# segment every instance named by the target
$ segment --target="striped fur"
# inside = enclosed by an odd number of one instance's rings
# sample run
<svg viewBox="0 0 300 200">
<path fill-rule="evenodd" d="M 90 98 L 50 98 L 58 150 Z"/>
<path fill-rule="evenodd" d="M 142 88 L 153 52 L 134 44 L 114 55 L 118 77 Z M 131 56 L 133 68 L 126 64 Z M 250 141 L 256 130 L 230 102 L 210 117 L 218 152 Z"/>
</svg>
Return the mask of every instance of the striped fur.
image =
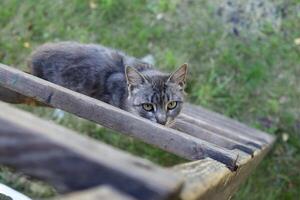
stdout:
<svg viewBox="0 0 300 200">
<path fill-rule="evenodd" d="M 145 63 L 138 59 L 131 57 L 120 51 L 94 44 L 82 44 L 74 42 L 60 42 L 58 43 L 50 43 L 43 45 L 33 52 L 28 63 L 32 74 L 49 81 L 100 100 L 143 117 L 155 122 L 162 124 L 166 124 L 174 120 L 176 116 L 180 113 L 184 99 L 184 89 L 187 67 L 186 63 L 171 75 L 165 74 L 155 69 L 152 65 Z M 167 104 L 172 101 L 177 101 L 177 106 L 171 110 L 166 109 Z M 151 111 L 146 111 L 143 106 L 146 102 L 156 107 Z"/>
</svg>

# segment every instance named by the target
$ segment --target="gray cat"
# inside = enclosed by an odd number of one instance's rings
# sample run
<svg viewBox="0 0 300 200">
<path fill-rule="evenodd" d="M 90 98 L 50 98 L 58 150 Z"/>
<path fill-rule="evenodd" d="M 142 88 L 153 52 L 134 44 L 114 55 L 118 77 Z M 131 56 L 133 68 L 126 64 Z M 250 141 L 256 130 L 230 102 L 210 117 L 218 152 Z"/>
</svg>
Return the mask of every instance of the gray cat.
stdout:
<svg viewBox="0 0 300 200">
<path fill-rule="evenodd" d="M 58 43 L 52 43 L 46 44 L 38 48 L 32 55 L 29 64 L 32 74 L 46 80 L 78 92 L 100 100 L 155 122 L 165 125 L 171 123 L 181 111 L 184 98 L 184 89 L 186 82 L 187 68 L 187 64 L 184 64 L 170 75 L 165 74 L 157 70 L 151 65 L 144 62 L 138 59 L 128 56 L 123 52 L 99 45 L 91 44 L 82 44 L 74 42 L 62 42 Z"/>
</svg>

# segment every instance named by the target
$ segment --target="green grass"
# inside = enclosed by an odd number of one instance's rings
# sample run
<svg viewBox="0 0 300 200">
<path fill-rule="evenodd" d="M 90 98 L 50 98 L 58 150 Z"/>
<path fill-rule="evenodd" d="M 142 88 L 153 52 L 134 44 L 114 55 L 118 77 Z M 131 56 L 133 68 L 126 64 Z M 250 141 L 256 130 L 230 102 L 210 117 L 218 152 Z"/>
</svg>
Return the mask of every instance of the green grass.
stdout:
<svg viewBox="0 0 300 200">
<path fill-rule="evenodd" d="M 226 33 L 224 26 L 215 15 L 214 3 L 207 0 L 189 2 L 176 0 L 172 1 L 132 0 L 115 1 L 111 0 L 93 1 L 69 0 L 63 1 L 29 0 L 25 1 L 11 0 L 1 0 L 0 5 L 0 62 L 22 69 L 26 69 L 26 60 L 31 51 L 40 44 L 51 41 L 74 40 L 83 42 L 98 43 L 124 50 L 129 54 L 140 57 L 151 54 L 155 57 L 158 67 L 169 72 L 185 62 L 190 63 L 190 72 L 187 91 L 189 100 L 194 103 L 211 109 L 278 136 L 278 141 L 272 151 L 234 197 L 234 199 L 264 199 L 268 200 L 287 199 L 297 199 L 300 195 L 300 55 L 300 46 L 295 45 L 294 39 L 300 37 L 300 19 L 299 10 L 300 2 L 296 0 L 277 0 L 276 2 L 285 6 L 287 14 L 282 20 L 281 30 L 273 30 L 269 25 L 260 30 L 261 34 L 258 38 L 246 33 L 242 36 L 238 37 Z M 52 109 L 21 107 L 43 117 L 54 120 L 63 125 L 163 165 L 168 166 L 183 162 L 182 159 L 132 139 L 117 134 L 88 122 L 69 115 L 61 121 L 53 118 Z M 34 197 L 49 196 L 49 191 L 42 194 L 36 190 L 24 188 L 18 179 L 11 179 L 15 174 L 4 168 L 0 169 L 0 180 Z M 281 139 L 286 133 L 289 137 L 287 141 Z M 95 8 L 91 8 L 90 2 L 94 2 Z M 162 13 L 162 19 L 157 18 Z"/>
</svg>

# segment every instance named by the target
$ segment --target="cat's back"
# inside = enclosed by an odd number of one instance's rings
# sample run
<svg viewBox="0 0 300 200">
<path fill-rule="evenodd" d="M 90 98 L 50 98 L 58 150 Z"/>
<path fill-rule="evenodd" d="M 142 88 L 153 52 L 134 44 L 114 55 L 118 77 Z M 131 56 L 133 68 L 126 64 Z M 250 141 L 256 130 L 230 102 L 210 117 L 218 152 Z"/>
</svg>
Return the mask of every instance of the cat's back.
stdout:
<svg viewBox="0 0 300 200">
<path fill-rule="evenodd" d="M 124 67 L 122 65 L 123 55 L 117 51 L 100 45 L 90 44 L 83 44 L 75 42 L 59 42 L 57 43 L 47 43 L 37 48 L 32 54 L 28 63 L 31 68 L 33 73 L 38 76 L 43 76 L 44 72 L 50 71 L 57 72 L 64 70 L 73 69 L 77 67 L 82 68 L 89 68 L 93 73 L 106 70 L 111 71 L 122 71 Z"/>
<path fill-rule="evenodd" d="M 47 43 L 37 48 L 32 54 L 28 62 L 32 74 L 46 80 L 70 89 L 90 96 L 98 96 L 103 97 L 103 93 L 107 90 L 107 79 L 115 74 L 123 73 L 124 71 L 123 54 L 115 50 L 95 44 L 83 44 L 75 42 L 61 42 L 57 43 Z"/>
<path fill-rule="evenodd" d="M 52 57 L 54 57 L 58 58 L 60 56 L 64 56 L 64 58 L 70 60 L 70 61 L 76 59 L 84 59 L 88 58 L 90 59 L 97 58 L 97 60 L 101 60 L 101 58 L 114 59 L 116 59 L 121 56 L 122 53 L 118 51 L 111 48 L 96 44 L 86 44 L 75 42 L 69 41 L 65 41 L 67 42 L 47 43 L 42 45 L 37 48 L 32 54 L 31 59 L 42 57 L 49 59 Z"/>
</svg>

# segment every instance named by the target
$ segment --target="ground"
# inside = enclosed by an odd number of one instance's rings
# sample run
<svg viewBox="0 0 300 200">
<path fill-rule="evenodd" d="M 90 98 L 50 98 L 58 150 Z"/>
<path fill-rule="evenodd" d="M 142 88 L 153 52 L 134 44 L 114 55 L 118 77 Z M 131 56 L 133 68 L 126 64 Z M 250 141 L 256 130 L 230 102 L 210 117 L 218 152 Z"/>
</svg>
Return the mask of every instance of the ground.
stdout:
<svg viewBox="0 0 300 200">
<path fill-rule="evenodd" d="M 263 161 L 259 167 L 232 199 L 260 200 L 297 199 L 300 195 L 300 49 L 300 14 L 300 0 L 285 0 L 266 1 L 266 5 L 261 5 L 259 0 L 248 0 L 247 2 L 256 2 L 259 8 L 244 12 L 239 11 L 249 8 L 239 0 L 225 1 L 194 0 L 173 1 L 161 0 L 135 0 L 69 1 L 1 0 L 0 5 L 0 62 L 9 65 L 26 70 L 26 60 L 31 51 L 40 44 L 51 41 L 73 40 L 91 43 L 99 43 L 126 51 L 130 55 L 141 57 L 151 54 L 160 70 L 171 71 L 186 61 L 190 64 L 187 93 L 190 102 L 201 105 L 277 136 L 278 140 L 273 150 Z M 54 120 L 58 123 L 163 165 L 168 166 L 183 162 L 183 160 L 130 138 L 119 135 L 87 121 L 68 115 L 62 119 L 50 109 L 41 108 L 20 107 L 45 118 Z M 5 183 L 33 197 L 44 197 L 53 195 L 53 191 L 40 183 L 33 182 L 3 167 L 0 171 L 0 181 Z"/>
</svg>

